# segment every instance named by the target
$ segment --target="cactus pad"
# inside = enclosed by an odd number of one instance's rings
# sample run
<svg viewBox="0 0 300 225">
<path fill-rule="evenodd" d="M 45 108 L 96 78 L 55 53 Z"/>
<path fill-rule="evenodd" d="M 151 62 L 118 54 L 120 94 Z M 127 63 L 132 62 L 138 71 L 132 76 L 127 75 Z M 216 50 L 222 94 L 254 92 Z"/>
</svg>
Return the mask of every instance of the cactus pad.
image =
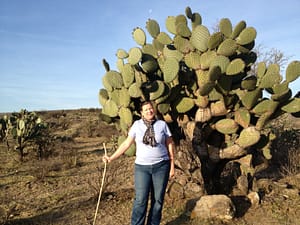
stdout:
<svg viewBox="0 0 300 225">
<path fill-rule="evenodd" d="M 187 112 L 194 107 L 194 103 L 195 104 L 193 99 L 188 97 L 184 97 L 182 98 L 178 101 L 177 102 L 175 106 L 177 112 L 180 113 L 185 113 Z"/>
<path fill-rule="evenodd" d="M 195 121 L 198 122 L 204 122 L 209 121 L 212 117 L 211 111 L 210 108 L 206 107 L 208 108 L 198 108 L 195 115 Z"/>
<path fill-rule="evenodd" d="M 175 35 L 176 35 L 176 17 L 172 16 L 168 16 L 165 23 L 166 27 L 168 31 L 169 32 Z"/>
<path fill-rule="evenodd" d="M 125 153 L 125 155 L 131 157 L 131 156 L 135 156 L 136 151 L 136 147 L 135 144 L 132 144 L 129 148 Z M 118 146 L 119 146 L 126 140 L 126 136 L 124 135 L 122 135 L 118 137 Z"/>
<path fill-rule="evenodd" d="M 111 99 L 116 103 L 118 107 L 128 107 L 130 103 L 130 96 L 127 88 L 123 87 L 120 89 L 116 89 L 112 91 L 110 95 L 111 95 Z"/>
<path fill-rule="evenodd" d="M 175 36 L 174 39 L 174 44 L 175 48 L 179 50 L 181 53 L 188 54 L 190 52 L 194 51 L 194 47 L 191 44 L 189 40 L 180 36 Z"/>
<path fill-rule="evenodd" d="M 160 52 L 161 51 L 163 50 L 164 46 L 164 44 L 163 44 L 156 39 L 153 39 L 152 42 L 153 47 L 157 50 L 156 51 Z M 158 54 L 160 54 L 159 52 Z"/>
<path fill-rule="evenodd" d="M 172 44 L 173 42 L 173 41 L 168 34 L 164 32 L 160 32 L 156 39 L 162 44 L 165 45 Z"/>
<path fill-rule="evenodd" d="M 196 100 L 195 98 L 195 103 L 198 107 L 202 108 L 206 108 L 209 102 L 208 96 L 203 96 L 199 95 L 198 95 Z"/>
<path fill-rule="evenodd" d="M 237 38 L 236 37 L 237 44 L 244 45 L 246 45 L 254 41 L 256 37 L 257 34 L 255 28 L 251 27 L 246 27 L 248 28 L 243 29 Z"/>
<path fill-rule="evenodd" d="M 231 22 L 228 18 L 224 18 L 220 20 L 219 27 L 221 32 L 225 37 L 229 38 L 231 36 L 232 32 L 232 26 Z"/>
<path fill-rule="evenodd" d="M 131 85 L 130 86 L 128 90 L 129 94 L 132 98 L 138 98 L 142 96 L 142 92 L 140 88 L 140 85 L 137 83 L 134 83 Z"/>
<path fill-rule="evenodd" d="M 202 18 L 200 14 L 198 13 L 193 13 L 191 20 L 192 22 L 192 27 L 193 29 L 197 26 L 202 24 Z"/>
<path fill-rule="evenodd" d="M 286 102 L 292 97 L 292 93 L 291 88 L 290 90 L 289 88 L 281 92 L 275 94 L 275 93 L 271 95 L 271 99 L 275 101 L 282 102 Z"/>
<path fill-rule="evenodd" d="M 281 111 L 282 110 L 289 113 L 295 113 L 300 111 L 300 98 L 294 98 L 290 100 L 285 104 L 281 107 Z"/>
<path fill-rule="evenodd" d="M 223 41 L 223 34 L 220 32 L 215 32 L 217 33 L 213 33 L 209 38 L 208 41 L 207 45 L 208 43 L 208 48 L 211 50 L 216 49 Z"/>
<path fill-rule="evenodd" d="M 247 26 L 245 20 L 244 22 L 243 20 L 239 22 L 234 28 L 231 35 L 231 38 L 234 39 L 237 37 L 238 37 L 238 36 L 246 27 Z"/>
<path fill-rule="evenodd" d="M 176 31 L 177 35 L 181 35 L 179 36 L 183 37 L 187 38 L 191 36 L 191 32 L 189 28 L 186 23 L 181 22 L 181 23 L 176 24 Z"/>
<path fill-rule="evenodd" d="M 170 108 L 170 104 L 168 103 L 160 103 L 162 104 L 158 104 L 157 107 L 158 111 L 162 114 L 167 114 L 168 111 L 169 113 Z"/>
<path fill-rule="evenodd" d="M 199 90 L 199 94 L 203 96 L 209 95 L 209 94 L 214 88 L 216 84 L 217 83 L 213 82 L 209 81 L 210 82 L 207 82 L 200 86 L 198 90 Z"/>
<path fill-rule="evenodd" d="M 212 102 L 210 106 L 210 109 L 212 116 L 220 116 L 225 115 L 227 114 L 227 110 L 225 104 L 223 100 L 220 100 L 216 102 Z"/>
<path fill-rule="evenodd" d="M 239 127 L 237 123 L 232 119 L 222 119 L 220 120 L 215 124 L 216 128 L 216 130 L 220 132 L 220 133 L 227 134 L 231 134 L 235 133 L 238 129 Z"/>
<path fill-rule="evenodd" d="M 279 104 L 279 103 L 270 99 L 265 99 L 263 100 L 256 105 L 252 110 L 252 112 L 253 112 L 257 115 L 261 115 L 266 112 L 271 112 L 273 113 L 276 109 Z"/>
<path fill-rule="evenodd" d="M 228 57 L 220 55 L 219 55 L 215 57 L 211 63 L 211 66 L 219 66 L 221 68 L 221 72 L 224 73 L 226 72 L 227 68 L 228 64 L 229 66 L 230 61 Z"/>
<path fill-rule="evenodd" d="M 138 27 L 134 29 L 132 33 L 133 37 L 133 38 L 137 44 L 142 46 L 146 44 L 146 35 L 143 29 L 142 29 Z"/>
<path fill-rule="evenodd" d="M 244 128 L 247 128 L 249 126 L 251 118 L 250 112 L 245 108 L 239 108 L 239 109 L 235 111 L 234 115 L 234 119 L 238 124 Z"/>
<path fill-rule="evenodd" d="M 197 70 L 201 68 L 200 59 L 200 54 L 199 54 L 195 52 L 191 52 L 187 54 L 186 54 L 184 59 L 187 66 L 193 69 Z"/>
<path fill-rule="evenodd" d="M 281 82 L 282 78 L 280 74 L 280 69 L 278 64 L 271 64 L 267 69 L 266 73 L 263 76 L 260 81 L 259 86 L 261 88 L 270 88 L 277 84 L 279 84 Z"/>
<path fill-rule="evenodd" d="M 249 127 L 248 127 L 242 130 L 239 136 L 239 137 L 236 141 L 237 144 L 243 148 L 246 148 L 251 146 L 255 144 L 259 141 L 260 137 L 260 132 L 253 126 Z"/>
<path fill-rule="evenodd" d="M 104 76 L 104 78 L 112 88 L 121 88 L 123 85 L 123 81 L 122 77 L 120 73 L 116 71 L 111 70 L 107 72 Z"/>
<path fill-rule="evenodd" d="M 123 123 L 128 127 L 130 127 L 132 125 L 133 121 L 133 117 L 132 113 L 130 109 L 126 107 L 121 107 L 119 111 L 119 116 Z"/>
<path fill-rule="evenodd" d="M 127 88 L 133 83 L 135 77 L 134 74 L 134 70 L 130 64 L 128 63 L 124 65 L 123 64 L 122 73 L 122 77 L 124 86 Z"/>
<path fill-rule="evenodd" d="M 260 79 L 263 77 L 266 72 L 267 69 L 266 64 L 265 62 L 259 62 L 257 65 L 257 77 Z"/>
<path fill-rule="evenodd" d="M 149 19 L 146 24 L 146 28 L 149 33 L 154 39 L 157 38 L 158 34 L 159 36 L 160 31 L 160 27 L 158 23 L 156 23 L 158 22 L 152 19 Z"/>
<path fill-rule="evenodd" d="M 185 16 L 186 14 L 187 18 L 192 19 L 193 14 L 191 8 L 190 7 L 186 7 L 185 12 Z"/>
<path fill-rule="evenodd" d="M 141 61 L 142 57 L 142 52 L 140 48 L 136 47 L 133 48 L 132 47 L 129 51 L 129 54 L 128 61 L 131 65 L 135 65 Z"/>
<path fill-rule="evenodd" d="M 256 76 L 252 76 L 252 75 L 247 77 L 241 81 L 241 88 L 243 89 L 250 90 L 250 91 L 255 89 L 256 88 L 257 78 Z"/>
<path fill-rule="evenodd" d="M 157 50 L 155 48 L 152 44 L 145 44 L 144 46 L 143 44 L 142 50 L 143 54 L 147 54 L 153 56 L 151 57 L 157 58 L 158 56 L 157 54 Z"/>
<path fill-rule="evenodd" d="M 242 72 L 243 72 L 244 68 L 245 68 L 245 64 L 243 60 L 239 58 L 232 60 L 228 65 L 226 69 L 226 75 L 236 75 Z"/>
<path fill-rule="evenodd" d="M 247 153 L 247 151 L 243 148 L 237 144 L 235 144 L 220 150 L 219 153 L 219 158 L 222 159 L 232 159 L 239 158 Z"/>
<path fill-rule="evenodd" d="M 241 97 L 242 104 L 248 109 L 250 109 L 257 103 L 258 99 L 260 99 L 262 96 L 262 89 L 258 88 L 254 89 L 253 91 L 249 91 L 245 93 L 245 95 Z"/>
<path fill-rule="evenodd" d="M 114 117 L 118 116 L 118 108 L 117 104 L 112 100 L 110 99 L 106 101 L 103 107 L 102 112 L 104 114 L 109 116 L 110 117 Z"/>
<path fill-rule="evenodd" d="M 209 81 L 216 81 L 221 75 L 221 68 L 218 66 L 211 66 L 208 72 L 208 75 Z"/>
<path fill-rule="evenodd" d="M 109 97 L 108 93 L 106 89 L 101 89 L 100 88 L 98 97 L 100 105 L 104 106 L 106 102 L 109 98 Z"/>
<path fill-rule="evenodd" d="M 291 62 L 288 66 L 286 70 L 286 78 L 287 82 L 291 82 L 297 79 L 300 75 L 300 61 L 295 61 Z"/>
<path fill-rule="evenodd" d="M 156 60 L 152 55 L 144 54 L 143 54 L 141 62 L 141 66 L 144 72 L 147 73 L 151 73 L 155 72 L 158 68 L 158 64 Z"/>
<path fill-rule="evenodd" d="M 217 52 L 217 54 L 221 55 L 228 56 L 228 57 L 233 55 L 235 54 L 238 47 L 235 41 L 236 40 L 229 39 L 225 39 L 219 46 Z"/>
<path fill-rule="evenodd" d="M 116 55 L 119 59 L 124 59 L 128 57 L 129 56 L 127 52 L 123 49 L 118 49 Z"/>
<path fill-rule="evenodd" d="M 165 85 L 163 81 L 157 80 L 155 81 L 153 81 L 149 87 L 148 92 L 149 90 L 149 94 L 150 100 L 154 100 L 160 97 L 161 97 L 164 92 L 165 88 Z"/>
<path fill-rule="evenodd" d="M 208 40 L 210 36 L 210 34 L 208 28 L 202 25 L 197 25 L 199 26 L 196 26 L 192 33 L 190 40 L 193 46 L 197 49 L 202 52 L 205 52 L 208 48 Z"/>
<path fill-rule="evenodd" d="M 177 76 L 179 71 L 179 63 L 177 59 L 175 58 L 167 58 L 165 62 L 163 67 L 164 81 L 168 83 L 173 81 Z"/>
<path fill-rule="evenodd" d="M 209 68 L 211 64 L 211 63 L 217 55 L 218 54 L 214 51 L 207 51 L 202 54 L 201 55 L 200 57 L 201 69 L 209 69 Z"/>
<path fill-rule="evenodd" d="M 165 58 L 169 58 L 171 57 L 176 58 L 178 62 L 182 60 L 183 56 L 183 54 L 172 46 L 170 45 L 171 46 L 166 45 L 163 50 L 163 56 L 164 54 Z"/>
</svg>

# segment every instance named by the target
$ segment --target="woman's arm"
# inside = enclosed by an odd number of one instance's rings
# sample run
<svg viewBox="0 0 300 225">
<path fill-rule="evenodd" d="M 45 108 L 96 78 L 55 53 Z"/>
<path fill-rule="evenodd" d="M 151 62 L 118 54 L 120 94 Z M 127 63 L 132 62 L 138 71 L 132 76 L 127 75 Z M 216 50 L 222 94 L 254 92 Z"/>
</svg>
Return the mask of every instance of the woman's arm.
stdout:
<svg viewBox="0 0 300 225">
<path fill-rule="evenodd" d="M 103 156 L 103 160 L 104 162 L 108 162 L 108 163 L 114 160 L 115 159 L 116 159 L 120 156 L 127 150 L 128 150 L 128 149 L 134 141 L 134 138 L 133 138 L 129 136 L 125 139 L 125 140 L 118 148 L 110 157 L 108 156 Z"/>
<path fill-rule="evenodd" d="M 170 161 L 170 173 L 169 177 L 172 178 L 174 177 L 175 173 L 174 155 L 175 145 L 172 137 L 168 137 L 166 140 L 166 145 L 168 150 Z"/>
</svg>

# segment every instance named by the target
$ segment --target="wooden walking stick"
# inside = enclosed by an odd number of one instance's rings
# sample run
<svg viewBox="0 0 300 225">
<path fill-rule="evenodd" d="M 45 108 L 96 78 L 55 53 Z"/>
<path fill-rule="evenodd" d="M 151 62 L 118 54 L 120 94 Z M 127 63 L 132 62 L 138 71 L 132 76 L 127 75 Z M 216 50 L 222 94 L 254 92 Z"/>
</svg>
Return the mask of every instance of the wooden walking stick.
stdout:
<svg viewBox="0 0 300 225">
<path fill-rule="evenodd" d="M 102 191 L 104 184 L 105 176 L 106 174 L 107 162 L 105 161 L 104 169 L 102 179 L 100 190 L 98 198 L 98 200 L 95 213 L 94 218 L 93 225 L 95 225 L 97 214 L 101 198 Z M 105 156 L 107 156 L 107 152 L 106 147 L 104 142 L 103 144 L 104 149 L 105 153 Z"/>
</svg>

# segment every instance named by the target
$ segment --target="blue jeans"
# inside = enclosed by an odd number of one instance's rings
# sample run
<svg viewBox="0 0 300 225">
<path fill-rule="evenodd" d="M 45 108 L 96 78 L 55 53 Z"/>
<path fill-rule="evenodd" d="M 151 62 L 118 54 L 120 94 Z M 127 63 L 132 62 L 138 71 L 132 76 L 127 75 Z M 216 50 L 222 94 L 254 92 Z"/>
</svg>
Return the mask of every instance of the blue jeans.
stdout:
<svg viewBox="0 0 300 225">
<path fill-rule="evenodd" d="M 169 177 L 170 167 L 170 161 L 163 161 L 153 165 L 141 165 L 135 164 L 135 196 L 133 208 L 132 212 L 131 225 L 144 225 L 146 219 L 148 200 L 149 195 L 151 192 L 151 201 L 150 208 L 147 221 L 147 225 L 159 225 L 162 215 L 162 209 L 167 185 Z"/>
</svg>

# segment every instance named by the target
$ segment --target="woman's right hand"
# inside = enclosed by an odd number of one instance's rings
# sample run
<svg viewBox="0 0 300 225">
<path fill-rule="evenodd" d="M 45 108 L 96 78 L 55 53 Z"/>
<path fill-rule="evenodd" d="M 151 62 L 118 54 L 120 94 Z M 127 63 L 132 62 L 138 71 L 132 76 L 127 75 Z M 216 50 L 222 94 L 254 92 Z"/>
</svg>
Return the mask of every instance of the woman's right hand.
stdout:
<svg viewBox="0 0 300 225">
<path fill-rule="evenodd" d="M 110 157 L 105 155 L 105 156 L 102 157 L 102 161 L 105 163 L 110 163 L 111 162 L 111 158 Z"/>
</svg>

